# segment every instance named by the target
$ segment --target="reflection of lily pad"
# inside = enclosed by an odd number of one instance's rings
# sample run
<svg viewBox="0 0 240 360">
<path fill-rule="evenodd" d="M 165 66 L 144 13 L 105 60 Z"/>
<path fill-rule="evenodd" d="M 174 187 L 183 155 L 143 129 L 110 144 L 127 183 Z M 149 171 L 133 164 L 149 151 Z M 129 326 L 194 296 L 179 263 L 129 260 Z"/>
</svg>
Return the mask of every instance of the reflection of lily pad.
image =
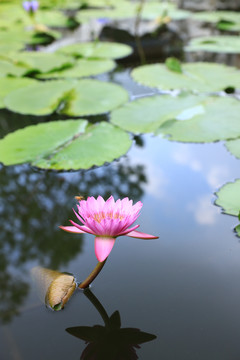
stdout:
<svg viewBox="0 0 240 360">
<path fill-rule="evenodd" d="M 239 215 L 240 207 L 240 179 L 237 179 L 235 182 L 226 184 L 216 193 L 217 197 L 217 201 L 216 199 L 215 204 L 220 206 L 221 207 L 222 207 L 224 213 L 231 215 L 237 216 Z"/>
<path fill-rule="evenodd" d="M 52 71 L 48 73 L 37 76 L 39 78 L 45 79 L 50 78 L 79 78 L 84 77 L 93 76 L 107 72 L 113 70 L 115 66 L 115 62 L 114 61 L 109 59 L 103 60 L 92 60 L 80 59 L 76 61 L 76 62 L 73 67 L 63 70 L 65 69 L 58 71 Z"/>
<path fill-rule="evenodd" d="M 128 98 L 128 94 L 121 86 L 114 84 L 106 83 L 90 79 L 92 80 L 81 80 L 77 81 L 63 80 L 56 80 L 48 81 L 13 91 L 4 100 L 6 107 L 10 110 L 18 113 L 36 115 L 46 115 L 58 110 L 60 113 L 72 116 L 82 116 L 92 114 L 98 114 L 107 112 L 117 107 L 126 102 Z"/>
<path fill-rule="evenodd" d="M 230 140 L 225 143 L 225 145 L 227 148 L 235 157 L 240 158 L 240 139 L 235 139 L 237 140 Z"/>
<path fill-rule="evenodd" d="M 6 78 L 1 78 L 0 83 L 0 108 L 4 108 L 5 106 L 3 102 L 4 97 L 11 92 L 16 89 L 25 87 L 29 85 L 33 84 L 37 81 L 36 80 L 28 78 L 20 78 L 4 77 Z"/>
<path fill-rule="evenodd" d="M 193 52 L 196 51 L 202 51 L 220 53 L 233 53 L 235 54 L 240 53 L 240 37 L 238 36 L 217 35 L 215 36 L 208 36 L 195 38 L 191 40 L 189 44 L 185 47 L 185 51 Z"/>
<path fill-rule="evenodd" d="M 63 47 L 58 50 L 61 53 L 77 57 L 92 58 L 97 58 L 101 59 L 105 58 L 114 59 L 122 58 L 131 54 L 132 50 L 130 46 L 123 44 L 110 42 L 90 42 L 86 43 L 73 44 Z"/>
<path fill-rule="evenodd" d="M 236 138 L 240 136 L 240 124 L 239 120 L 240 106 L 240 102 L 233 98 L 196 96 L 190 95 L 175 97 L 165 95 L 160 96 L 155 96 L 147 98 L 142 98 L 126 104 L 122 107 L 113 111 L 111 115 L 111 122 L 131 132 L 136 133 L 154 132 L 161 134 L 169 135 L 171 140 L 187 142 L 209 142 L 232 138 Z"/>
<path fill-rule="evenodd" d="M 58 170 L 63 169 L 67 170 L 74 169 L 86 169 L 95 165 L 100 166 L 106 162 L 110 162 L 126 153 L 131 144 L 128 134 L 113 125 L 103 122 L 96 125 L 87 124 L 87 120 L 70 120 L 66 121 L 57 121 L 30 126 L 7 135 L 4 139 L 0 140 L 0 161 L 7 165 L 17 164 L 27 162 L 39 167 Z"/>
<path fill-rule="evenodd" d="M 170 70 L 165 64 L 154 64 L 146 65 L 135 68 L 132 72 L 132 76 L 134 80 L 144 85 L 151 87 L 155 87 L 163 90 L 180 89 L 203 91 L 219 91 L 231 86 L 232 87 L 240 87 L 240 71 L 232 67 L 219 64 L 197 62 L 199 63 L 189 63 L 180 65 L 182 73 Z"/>
</svg>

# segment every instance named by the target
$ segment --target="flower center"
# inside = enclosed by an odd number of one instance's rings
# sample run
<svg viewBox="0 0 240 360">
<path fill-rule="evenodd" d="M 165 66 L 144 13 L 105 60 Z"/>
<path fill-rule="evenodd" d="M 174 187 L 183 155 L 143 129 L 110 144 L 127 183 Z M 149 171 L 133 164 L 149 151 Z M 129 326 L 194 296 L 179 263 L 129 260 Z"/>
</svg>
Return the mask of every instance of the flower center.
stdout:
<svg viewBox="0 0 240 360">
<path fill-rule="evenodd" d="M 118 213 L 108 212 L 107 213 L 103 212 L 98 212 L 100 213 L 96 213 L 93 215 L 93 219 L 99 223 L 104 219 L 115 219 L 121 221 L 124 217 L 125 216 Z"/>
</svg>

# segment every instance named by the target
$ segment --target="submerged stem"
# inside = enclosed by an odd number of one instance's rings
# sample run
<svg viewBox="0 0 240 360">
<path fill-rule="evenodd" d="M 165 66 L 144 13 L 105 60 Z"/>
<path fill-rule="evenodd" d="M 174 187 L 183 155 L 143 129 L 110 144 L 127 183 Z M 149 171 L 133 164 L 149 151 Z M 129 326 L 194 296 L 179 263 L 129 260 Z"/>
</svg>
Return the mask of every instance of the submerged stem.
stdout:
<svg viewBox="0 0 240 360">
<path fill-rule="evenodd" d="M 94 269 L 90 274 L 84 281 L 80 283 L 78 287 L 81 289 L 86 289 L 92 282 L 97 276 L 100 272 L 105 264 L 105 263 L 107 259 L 106 259 L 102 262 L 98 262 L 98 263 Z"/>
</svg>

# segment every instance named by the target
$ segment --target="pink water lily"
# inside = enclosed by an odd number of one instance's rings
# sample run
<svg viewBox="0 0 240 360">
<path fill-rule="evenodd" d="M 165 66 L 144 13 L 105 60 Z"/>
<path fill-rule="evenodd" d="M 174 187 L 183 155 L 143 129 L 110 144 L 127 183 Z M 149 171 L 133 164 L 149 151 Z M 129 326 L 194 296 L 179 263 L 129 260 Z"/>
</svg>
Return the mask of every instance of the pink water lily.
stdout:
<svg viewBox="0 0 240 360">
<path fill-rule="evenodd" d="M 109 255 L 115 243 L 116 237 L 126 235 L 130 237 L 144 239 L 157 239 L 158 237 L 137 231 L 135 230 L 140 226 L 137 225 L 130 227 L 138 217 L 143 204 L 139 200 L 134 206 L 132 200 L 127 199 L 127 197 L 121 200 L 119 198 L 116 203 L 112 195 L 105 201 L 100 195 L 98 198 L 88 197 L 87 200 L 79 200 L 78 213 L 74 212 L 78 219 L 83 225 L 80 225 L 71 220 L 70 221 L 73 226 L 60 226 L 60 228 L 66 231 L 74 233 L 87 233 L 95 235 L 95 253 L 99 262 L 103 262 Z"/>
</svg>

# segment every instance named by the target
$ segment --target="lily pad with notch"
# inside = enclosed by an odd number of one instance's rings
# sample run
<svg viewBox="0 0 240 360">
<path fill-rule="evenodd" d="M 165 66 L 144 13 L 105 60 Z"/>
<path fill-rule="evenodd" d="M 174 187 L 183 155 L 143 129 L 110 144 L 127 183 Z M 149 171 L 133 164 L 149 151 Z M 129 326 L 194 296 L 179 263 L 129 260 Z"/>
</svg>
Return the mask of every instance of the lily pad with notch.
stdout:
<svg viewBox="0 0 240 360">
<path fill-rule="evenodd" d="M 65 121 L 55 121 L 36 125 L 32 125 L 9 134 L 4 138 L 0 140 L 0 161 L 5 165 L 21 164 L 27 162 L 33 165 L 44 169 L 69 170 L 87 169 L 93 166 L 101 166 L 106 162 L 110 162 L 126 153 L 132 144 L 128 134 L 122 130 L 106 122 L 102 122 L 94 125 L 90 124 L 85 120 L 67 120 Z"/>
</svg>

